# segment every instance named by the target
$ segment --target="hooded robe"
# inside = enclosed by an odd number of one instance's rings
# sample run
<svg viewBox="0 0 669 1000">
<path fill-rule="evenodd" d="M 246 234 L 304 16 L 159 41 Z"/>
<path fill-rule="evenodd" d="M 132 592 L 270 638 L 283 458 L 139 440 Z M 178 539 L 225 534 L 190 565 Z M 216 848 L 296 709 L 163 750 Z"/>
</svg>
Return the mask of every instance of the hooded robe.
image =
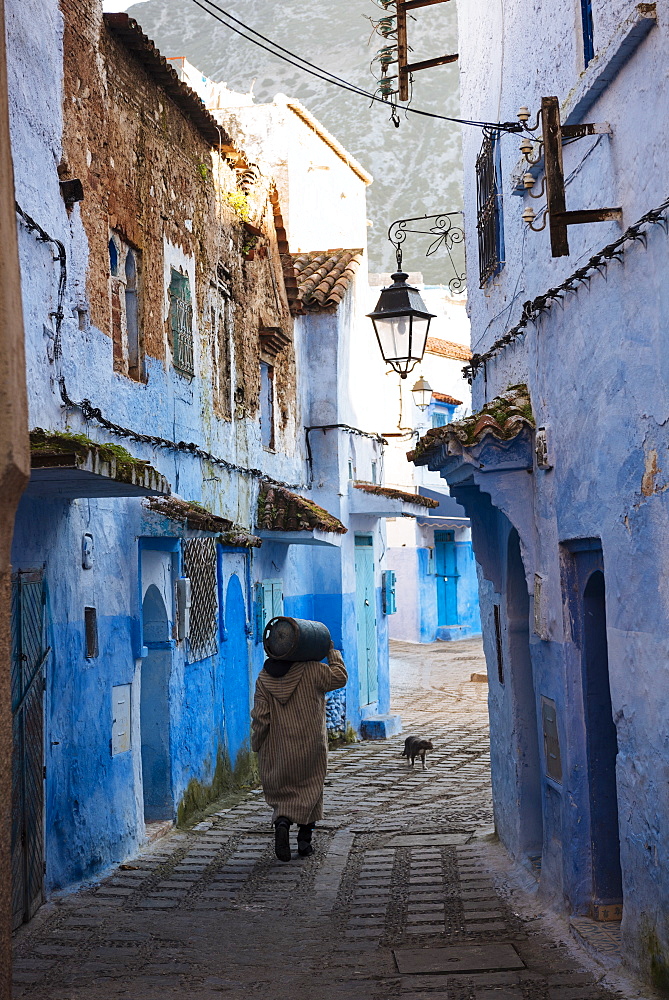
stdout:
<svg viewBox="0 0 669 1000">
<path fill-rule="evenodd" d="M 251 747 L 257 753 L 261 780 L 266 801 L 273 809 L 273 823 L 281 815 L 300 825 L 308 825 L 322 818 L 324 782 L 327 770 L 327 737 L 325 717 L 325 693 L 346 686 L 347 672 L 340 653 L 332 648 L 328 654 L 328 664 L 316 661 L 295 662 L 283 677 L 273 677 L 264 668 L 257 679 L 252 717 Z"/>
</svg>

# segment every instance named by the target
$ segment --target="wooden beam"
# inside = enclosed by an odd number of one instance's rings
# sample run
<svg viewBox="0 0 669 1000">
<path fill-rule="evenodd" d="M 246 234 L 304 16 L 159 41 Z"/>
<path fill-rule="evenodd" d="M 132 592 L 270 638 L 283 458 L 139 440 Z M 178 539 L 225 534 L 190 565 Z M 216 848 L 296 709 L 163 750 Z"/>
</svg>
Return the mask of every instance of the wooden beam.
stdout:
<svg viewBox="0 0 669 1000">
<path fill-rule="evenodd" d="M 407 23 L 406 8 L 405 3 L 397 2 L 397 35 L 398 55 L 399 77 L 399 100 L 405 102 L 409 100 L 409 83 L 408 74 L 406 70 L 408 55 Z"/>
<path fill-rule="evenodd" d="M 552 257 L 569 256 L 569 247 L 567 233 L 567 225 L 564 219 L 566 207 L 560 114 L 558 97 L 542 97 L 541 114 L 543 135 L 547 204 Z"/>
<path fill-rule="evenodd" d="M 448 2 L 448 0 L 403 0 L 405 1 L 399 0 L 398 6 L 402 6 L 406 10 L 416 9 L 441 3 Z"/>
<path fill-rule="evenodd" d="M 572 225 L 586 224 L 595 222 L 614 221 L 622 221 L 622 208 L 605 208 L 603 209 L 579 210 L 566 211 L 559 214 L 558 221 L 567 226 Z"/>
<path fill-rule="evenodd" d="M 403 72 L 406 74 L 450 63 L 457 61 L 459 57 L 457 53 L 456 54 L 446 55 L 437 58 L 426 60 L 411 64 L 406 65 Z"/>
</svg>

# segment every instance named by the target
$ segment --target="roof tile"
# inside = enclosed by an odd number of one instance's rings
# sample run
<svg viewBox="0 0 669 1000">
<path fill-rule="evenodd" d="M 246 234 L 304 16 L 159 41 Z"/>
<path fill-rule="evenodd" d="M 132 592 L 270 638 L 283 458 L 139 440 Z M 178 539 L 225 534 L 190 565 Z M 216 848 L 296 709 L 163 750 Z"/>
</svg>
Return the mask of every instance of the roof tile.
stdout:
<svg viewBox="0 0 669 1000">
<path fill-rule="evenodd" d="M 363 249 L 339 249 L 283 255 L 284 272 L 288 280 L 287 285 L 291 308 L 294 314 L 314 310 L 336 308 L 343 299 L 362 261 Z"/>
<path fill-rule="evenodd" d="M 472 352 L 467 346 L 453 342 L 434 337 L 428 337 L 425 350 L 429 353 L 455 360 L 469 361 L 472 357 Z"/>
<path fill-rule="evenodd" d="M 433 398 L 440 402 L 447 404 L 459 406 L 462 405 L 462 401 L 455 398 L 448 394 L 432 391 Z"/>
<path fill-rule="evenodd" d="M 535 426 L 529 390 L 526 384 L 518 384 L 510 387 L 506 391 L 488 402 L 480 411 L 465 418 L 437 428 L 432 428 L 421 438 L 417 442 L 415 449 L 407 453 L 408 461 L 414 461 L 451 442 L 460 449 L 471 448 L 478 444 L 488 435 L 499 440 L 511 440 L 528 427 L 532 430 Z"/>
<path fill-rule="evenodd" d="M 269 531 L 311 531 L 315 530 L 343 534 L 347 532 L 347 528 L 335 517 L 318 505 L 282 487 L 264 483 L 260 487 L 258 502 L 258 529 Z"/>
<path fill-rule="evenodd" d="M 354 483 L 355 488 L 370 494 L 378 495 L 429 508 L 434 508 L 439 506 L 439 501 L 418 494 L 400 490 L 375 484 L 361 483 Z"/>
</svg>

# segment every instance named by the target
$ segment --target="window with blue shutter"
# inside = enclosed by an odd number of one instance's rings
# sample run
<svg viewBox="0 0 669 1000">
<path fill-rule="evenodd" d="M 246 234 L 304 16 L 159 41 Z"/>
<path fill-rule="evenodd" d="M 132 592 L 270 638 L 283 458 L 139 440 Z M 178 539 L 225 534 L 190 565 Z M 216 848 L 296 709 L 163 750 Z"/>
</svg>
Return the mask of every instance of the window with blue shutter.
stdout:
<svg viewBox="0 0 669 1000">
<path fill-rule="evenodd" d="M 594 57 L 594 28 L 592 6 L 592 0 L 581 0 L 584 57 L 585 67 Z"/>
<path fill-rule="evenodd" d="M 397 610 L 396 603 L 396 575 L 394 571 L 387 570 L 382 574 L 382 589 L 383 611 L 385 615 L 395 614 Z"/>
</svg>

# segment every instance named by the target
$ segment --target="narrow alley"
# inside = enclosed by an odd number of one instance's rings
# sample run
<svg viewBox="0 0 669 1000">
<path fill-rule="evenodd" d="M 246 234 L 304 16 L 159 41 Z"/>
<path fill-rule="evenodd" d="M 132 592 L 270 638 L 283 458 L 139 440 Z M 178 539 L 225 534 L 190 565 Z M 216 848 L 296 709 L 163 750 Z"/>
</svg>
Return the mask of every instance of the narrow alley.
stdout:
<svg viewBox="0 0 669 1000">
<path fill-rule="evenodd" d="M 167 1000 L 257 997 L 363 1000 L 593 1000 L 618 995 L 597 984 L 605 970 L 581 958 L 563 941 L 548 938 L 531 911 L 532 874 L 512 872 L 491 835 L 487 695 L 480 640 L 424 645 L 391 643 L 394 709 L 403 715 L 404 734 L 387 740 L 354 744 L 331 752 L 324 823 L 319 824 L 313 857 L 283 864 L 275 859 L 269 811 L 257 789 L 234 807 L 220 810 L 188 832 L 176 830 L 98 882 L 53 898 L 15 938 L 15 996 L 43 1000 Z M 406 733 L 433 739 L 427 770 L 411 769 L 400 755 Z"/>
</svg>

